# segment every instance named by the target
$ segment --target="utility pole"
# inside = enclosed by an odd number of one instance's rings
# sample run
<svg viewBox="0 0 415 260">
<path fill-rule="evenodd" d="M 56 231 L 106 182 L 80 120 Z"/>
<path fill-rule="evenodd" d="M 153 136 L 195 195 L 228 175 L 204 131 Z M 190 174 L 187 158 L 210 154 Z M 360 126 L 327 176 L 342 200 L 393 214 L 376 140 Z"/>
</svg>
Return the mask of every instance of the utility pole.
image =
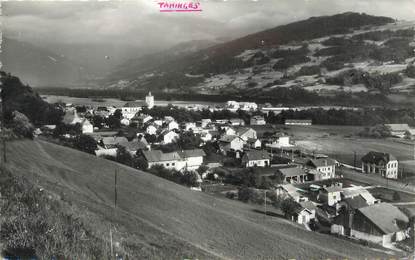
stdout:
<svg viewBox="0 0 415 260">
<path fill-rule="evenodd" d="M 114 180 L 114 211 L 114 216 L 116 219 L 116 215 L 117 199 L 117 169 L 115 169 Z M 111 258 L 112 260 L 114 255 L 113 248 L 113 243 L 112 230 L 112 226 L 110 223 L 110 244 Z"/>
<path fill-rule="evenodd" d="M 354 151 L 354 164 L 353 165 L 355 169 L 356 167 L 356 151 Z"/>
<path fill-rule="evenodd" d="M 264 210 L 265 214 L 264 216 L 266 219 L 267 213 L 267 197 L 266 196 L 267 190 L 265 190 L 264 195 Z"/>
</svg>

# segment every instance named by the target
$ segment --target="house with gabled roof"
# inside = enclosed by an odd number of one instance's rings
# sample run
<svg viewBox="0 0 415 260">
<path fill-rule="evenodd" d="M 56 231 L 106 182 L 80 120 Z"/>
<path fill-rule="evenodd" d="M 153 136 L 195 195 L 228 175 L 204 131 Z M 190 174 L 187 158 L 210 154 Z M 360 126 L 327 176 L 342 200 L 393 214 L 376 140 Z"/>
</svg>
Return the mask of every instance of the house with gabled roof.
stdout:
<svg viewBox="0 0 415 260">
<path fill-rule="evenodd" d="M 250 138 L 253 139 L 257 139 L 257 134 L 255 130 L 251 128 L 247 127 L 238 127 L 240 128 L 236 128 L 236 132 L 235 135 L 239 136 L 241 138 L 245 141 L 246 141 Z"/>
<path fill-rule="evenodd" d="M 121 107 L 121 111 L 124 118 L 130 119 L 134 117 L 138 112 L 142 110 L 143 106 L 144 107 L 148 105 L 143 101 L 130 101 L 132 102 L 128 102 Z"/>
<path fill-rule="evenodd" d="M 188 149 L 190 150 L 186 150 L 178 151 L 179 155 L 185 160 L 185 169 L 188 170 L 197 170 L 203 163 L 204 156 L 206 156 L 205 152 L 201 149 Z"/>
<path fill-rule="evenodd" d="M 162 143 L 164 144 L 168 144 L 172 143 L 180 138 L 179 134 L 172 130 L 167 130 L 166 128 L 160 135 L 162 139 Z"/>
<path fill-rule="evenodd" d="M 242 157 L 242 162 L 243 166 L 248 167 L 266 167 L 270 166 L 270 161 L 271 157 L 267 151 L 263 150 L 248 150 L 250 151 L 246 151 Z"/>
<path fill-rule="evenodd" d="M 409 219 L 401 210 L 389 203 L 379 203 L 357 209 L 354 215 L 351 227 L 350 236 L 356 238 L 387 246 L 394 242 L 401 241 L 409 237 L 408 233 L 409 231 Z"/>
<path fill-rule="evenodd" d="M 391 135 L 396 137 L 403 138 L 404 138 L 407 132 L 411 133 L 409 134 L 413 133 L 414 129 L 413 129 L 407 124 L 384 124 L 390 131 Z"/>
<path fill-rule="evenodd" d="M 142 153 L 148 164 L 148 168 L 150 168 L 156 165 L 161 165 L 168 169 L 174 169 L 179 171 L 183 169 L 184 168 L 186 163 L 184 159 L 180 156 L 178 152 L 163 153 L 162 151 L 158 150 L 151 150 L 147 151 L 142 151 Z"/>
<path fill-rule="evenodd" d="M 281 174 L 282 174 L 285 183 L 303 183 L 308 180 L 308 174 L 303 168 L 299 167 L 287 167 L 285 168 L 281 168 L 276 171 Z"/>
<path fill-rule="evenodd" d="M 336 161 L 329 158 L 323 158 L 319 159 L 312 159 L 307 162 L 307 166 L 320 172 L 319 179 L 322 180 L 328 179 L 335 178 L 335 173 Z"/>
<path fill-rule="evenodd" d="M 63 123 L 67 125 L 74 125 L 78 123 L 81 124 L 82 122 L 82 118 L 79 117 L 75 108 L 69 108 L 65 110 L 65 114 L 62 120 Z"/>
<path fill-rule="evenodd" d="M 245 142 L 243 139 L 238 136 L 232 135 L 223 135 L 218 141 L 220 149 L 225 152 L 234 151 L 242 151 L 244 146 Z"/>
<path fill-rule="evenodd" d="M 102 146 L 106 149 L 115 148 L 121 143 L 129 142 L 128 141 L 126 137 L 111 136 L 113 137 L 103 137 L 101 141 Z"/>
<path fill-rule="evenodd" d="M 362 164 L 362 172 L 368 174 L 376 174 L 381 176 L 385 178 L 398 179 L 398 161 L 392 154 L 372 151 L 371 151 L 361 158 Z"/>
</svg>

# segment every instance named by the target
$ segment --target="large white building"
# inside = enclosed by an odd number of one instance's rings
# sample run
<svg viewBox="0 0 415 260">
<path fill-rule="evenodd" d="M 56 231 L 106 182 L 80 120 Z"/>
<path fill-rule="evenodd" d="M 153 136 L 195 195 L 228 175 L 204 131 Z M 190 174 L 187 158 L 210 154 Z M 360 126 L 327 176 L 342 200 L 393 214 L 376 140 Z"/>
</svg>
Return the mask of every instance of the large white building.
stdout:
<svg viewBox="0 0 415 260">
<path fill-rule="evenodd" d="M 154 107 L 154 95 L 153 97 L 150 91 L 146 97 L 145 96 L 145 101 L 148 108 L 151 109 Z"/>
<path fill-rule="evenodd" d="M 393 155 L 386 153 L 371 151 L 361 158 L 362 163 L 362 172 L 369 174 L 377 174 L 381 176 L 386 178 L 397 179 L 398 177 L 398 161 Z"/>
</svg>

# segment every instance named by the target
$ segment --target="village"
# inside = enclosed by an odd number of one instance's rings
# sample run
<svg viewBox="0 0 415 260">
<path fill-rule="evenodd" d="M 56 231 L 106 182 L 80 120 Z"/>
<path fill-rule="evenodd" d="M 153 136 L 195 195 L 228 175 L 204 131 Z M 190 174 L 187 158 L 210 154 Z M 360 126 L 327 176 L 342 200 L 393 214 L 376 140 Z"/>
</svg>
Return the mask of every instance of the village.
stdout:
<svg viewBox="0 0 415 260">
<path fill-rule="evenodd" d="M 410 207 L 400 207 L 402 193 L 396 188 L 379 186 L 379 179 L 399 183 L 400 175 L 399 161 L 391 154 L 372 150 L 360 158 L 361 165 L 351 165 L 337 160 L 325 154 L 312 152 L 297 146 L 291 135 L 266 123 L 266 113 L 279 113 L 274 110 L 263 111 L 256 103 L 228 101 L 223 109 L 209 108 L 213 111 L 218 110 L 225 111 L 220 119 L 203 118 L 199 121 L 186 121 L 186 117 L 180 116 L 180 120 L 165 113 L 175 109 L 172 105 L 159 110 L 154 104 L 154 97 L 150 92 L 143 101 L 131 101 L 120 107 L 83 107 L 66 104 L 62 105 L 65 113 L 61 125 L 45 125 L 34 132 L 38 138 L 54 139 L 62 142 L 88 136 L 86 143 L 90 152 L 97 156 L 116 161 L 171 180 L 195 190 L 255 204 L 260 208 L 265 205 L 264 216 L 280 215 L 311 231 L 326 233 L 350 239 L 367 245 L 399 250 L 409 248 L 410 228 L 410 219 L 415 213 Z M 386 126 L 396 138 L 407 138 L 415 131 L 405 124 L 387 124 Z M 313 124 L 312 119 L 285 119 L 285 126 L 307 127 Z M 364 182 L 352 176 L 374 176 L 373 183 L 369 181 Z M 191 112 L 196 109 L 192 107 L 179 110 Z"/>
</svg>

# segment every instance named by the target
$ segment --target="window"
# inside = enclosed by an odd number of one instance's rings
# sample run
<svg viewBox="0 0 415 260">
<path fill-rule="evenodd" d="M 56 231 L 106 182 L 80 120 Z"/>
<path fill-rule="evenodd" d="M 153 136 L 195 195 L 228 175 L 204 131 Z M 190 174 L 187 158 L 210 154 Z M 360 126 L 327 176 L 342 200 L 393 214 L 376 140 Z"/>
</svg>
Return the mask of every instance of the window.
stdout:
<svg viewBox="0 0 415 260">
<path fill-rule="evenodd" d="M 175 166 L 175 163 L 172 163 L 172 166 Z"/>
<path fill-rule="evenodd" d="M 166 163 L 166 166 L 169 166 L 169 163 Z"/>
</svg>

